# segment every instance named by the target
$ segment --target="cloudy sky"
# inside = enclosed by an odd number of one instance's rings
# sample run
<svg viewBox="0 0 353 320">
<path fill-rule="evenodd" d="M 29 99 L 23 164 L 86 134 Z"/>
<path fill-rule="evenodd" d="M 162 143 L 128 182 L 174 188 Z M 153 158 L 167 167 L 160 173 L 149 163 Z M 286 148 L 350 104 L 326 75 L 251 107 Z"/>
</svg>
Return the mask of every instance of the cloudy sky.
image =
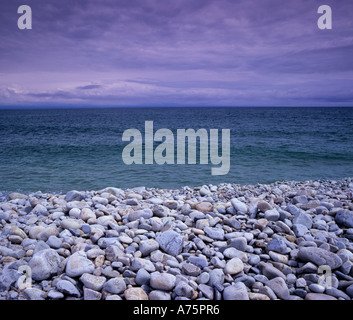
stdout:
<svg viewBox="0 0 353 320">
<path fill-rule="evenodd" d="M 353 0 L 286 0 L 56 0 L 0 0 L 0 106 L 222 106 L 353 106 Z M 17 7 L 24 3 L 32 7 L 33 30 L 19 30 L 17 26 Z M 333 14 L 333 30 L 320 30 L 317 25 L 319 5 L 330 4 Z"/>
</svg>

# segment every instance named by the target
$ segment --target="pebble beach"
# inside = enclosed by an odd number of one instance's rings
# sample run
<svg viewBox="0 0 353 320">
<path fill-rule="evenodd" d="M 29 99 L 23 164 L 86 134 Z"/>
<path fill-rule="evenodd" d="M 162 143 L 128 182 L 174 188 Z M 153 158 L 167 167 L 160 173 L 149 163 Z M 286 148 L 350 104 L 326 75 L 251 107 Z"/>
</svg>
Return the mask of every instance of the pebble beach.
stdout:
<svg viewBox="0 0 353 320">
<path fill-rule="evenodd" d="M 174 300 L 352 300 L 353 293 L 353 178 L 341 179 L 249 185 L 231 184 L 205 185 L 193 188 L 187 187 L 173 190 L 140 187 L 128 189 L 109 187 L 95 191 L 69 191 L 65 195 L 39 192 L 27 194 L 15 192 L 0 196 L 0 300 Z"/>
</svg>

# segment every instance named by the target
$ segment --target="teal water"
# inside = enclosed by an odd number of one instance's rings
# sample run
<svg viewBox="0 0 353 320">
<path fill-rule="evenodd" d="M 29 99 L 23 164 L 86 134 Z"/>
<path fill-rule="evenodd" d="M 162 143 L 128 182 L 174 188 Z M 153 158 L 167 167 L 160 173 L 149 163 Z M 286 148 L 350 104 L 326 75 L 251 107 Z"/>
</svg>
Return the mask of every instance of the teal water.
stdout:
<svg viewBox="0 0 353 320">
<path fill-rule="evenodd" d="M 0 190 L 31 192 L 40 190 L 44 192 L 65 192 L 72 189 L 83 190 L 91 190 L 112 186 L 124 188 L 140 186 L 168 188 L 175 188 L 227 182 L 244 184 L 267 183 L 284 180 L 336 179 L 353 176 L 353 108 L 96 108 L 94 109 L 54 109 L 0 110 Z M 122 133 L 128 128 L 136 128 L 144 132 L 144 125 L 147 120 L 153 120 L 155 129 L 167 128 L 176 133 L 176 129 L 231 129 L 231 164 L 229 174 L 221 176 L 211 176 L 211 165 L 125 165 L 122 159 L 122 150 L 128 143 L 122 141 Z"/>
</svg>

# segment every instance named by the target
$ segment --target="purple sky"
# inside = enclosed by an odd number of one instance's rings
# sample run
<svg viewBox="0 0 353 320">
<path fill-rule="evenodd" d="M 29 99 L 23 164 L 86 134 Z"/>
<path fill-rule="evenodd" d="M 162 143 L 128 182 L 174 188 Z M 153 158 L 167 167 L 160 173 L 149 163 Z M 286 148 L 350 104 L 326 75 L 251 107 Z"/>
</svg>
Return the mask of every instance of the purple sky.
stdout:
<svg viewBox="0 0 353 320">
<path fill-rule="evenodd" d="M 25 106 L 29 105 L 52 106 L 138 106 L 312 106 L 353 106 L 353 0 L 347 0 L 191 0 L 24 0 L 0 0 L 0 106 Z M 23 4 L 31 5 L 33 15 L 33 30 L 21 30 L 17 29 L 17 7 Z M 317 26 L 318 7 L 324 4 L 330 5 L 333 12 L 333 30 L 319 30 Z"/>
</svg>

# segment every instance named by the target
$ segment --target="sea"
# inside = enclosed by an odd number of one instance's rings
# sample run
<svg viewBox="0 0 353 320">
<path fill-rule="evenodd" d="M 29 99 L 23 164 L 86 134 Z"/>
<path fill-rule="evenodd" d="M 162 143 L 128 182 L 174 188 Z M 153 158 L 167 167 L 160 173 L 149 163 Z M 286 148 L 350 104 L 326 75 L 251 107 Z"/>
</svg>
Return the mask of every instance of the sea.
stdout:
<svg viewBox="0 0 353 320">
<path fill-rule="evenodd" d="M 177 189 L 186 186 L 193 187 L 205 185 L 225 183 L 244 184 L 267 184 L 279 181 L 295 181 L 333 179 L 353 177 L 353 108 L 325 107 L 154 107 L 123 107 L 115 108 L 98 107 L 94 108 L 46 108 L 4 109 L 0 110 L 0 192 L 43 192 L 64 193 L 70 190 L 98 190 L 109 186 L 121 188 L 148 187 Z M 207 129 L 219 129 L 219 139 L 223 129 L 230 129 L 230 171 L 224 175 L 211 175 L 211 168 L 216 166 L 211 163 L 181 164 L 127 164 L 123 161 L 122 152 L 129 142 L 122 139 L 123 133 L 130 128 L 140 130 L 143 140 L 146 121 L 153 121 L 154 130 L 166 128 L 176 135 L 178 129 Z M 219 143 L 219 154 L 221 154 L 221 143 Z M 162 142 L 155 142 L 155 148 Z"/>
</svg>

